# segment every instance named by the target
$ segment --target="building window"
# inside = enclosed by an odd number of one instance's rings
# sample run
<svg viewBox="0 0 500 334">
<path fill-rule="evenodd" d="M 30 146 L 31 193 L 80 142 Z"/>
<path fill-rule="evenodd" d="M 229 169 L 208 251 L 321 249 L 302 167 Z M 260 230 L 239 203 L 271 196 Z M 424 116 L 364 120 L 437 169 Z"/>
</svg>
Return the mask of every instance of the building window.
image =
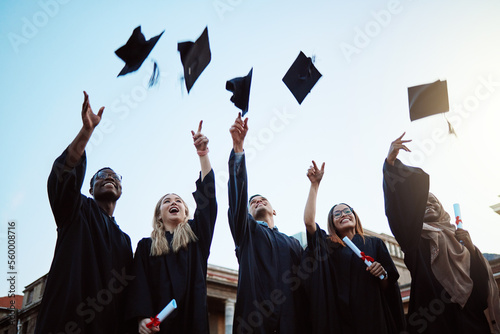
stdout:
<svg viewBox="0 0 500 334">
<path fill-rule="evenodd" d="M 29 290 L 28 292 L 26 305 L 28 305 L 32 303 L 33 301 L 33 289 Z"/>
<path fill-rule="evenodd" d="M 27 321 L 23 323 L 22 328 L 22 334 L 27 334 L 28 332 L 28 327 L 29 321 Z"/>
</svg>

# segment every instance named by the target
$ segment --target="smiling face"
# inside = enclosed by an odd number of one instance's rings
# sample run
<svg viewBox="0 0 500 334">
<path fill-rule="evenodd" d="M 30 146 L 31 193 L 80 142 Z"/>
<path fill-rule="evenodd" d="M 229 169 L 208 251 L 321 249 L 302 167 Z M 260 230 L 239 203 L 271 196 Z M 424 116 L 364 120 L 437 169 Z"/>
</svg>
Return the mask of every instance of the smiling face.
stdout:
<svg viewBox="0 0 500 334">
<path fill-rule="evenodd" d="M 187 206 L 180 196 L 172 193 L 166 195 L 161 199 L 159 209 L 158 211 L 159 217 L 164 224 L 171 224 L 176 225 L 183 222 L 187 219 L 188 215 L 188 210 Z"/>
<path fill-rule="evenodd" d="M 94 180 L 90 191 L 96 201 L 115 201 L 119 199 L 122 193 L 121 178 L 111 169 L 102 169 L 94 176 Z"/>
<path fill-rule="evenodd" d="M 439 221 L 440 218 L 442 213 L 442 208 L 439 202 L 435 196 L 431 193 L 429 193 L 424 216 L 424 222 L 435 222 Z"/>
<path fill-rule="evenodd" d="M 353 213 L 351 208 L 344 204 L 340 204 L 335 206 L 333 212 L 333 224 L 338 234 L 341 238 L 346 235 L 348 231 L 355 231 L 356 225 L 356 218 Z"/>
<path fill-rule="evenodd" d="M 270 214 L 271 216 L 276 215 L 276 214 L 271 205 L 269 201 L 264 197 L 260 195 L 257 195 L 252 197 L 249 203 L 249 213 L 257 220 L 263 220 L 263 218 L 268 217 Z"/>
</svg>

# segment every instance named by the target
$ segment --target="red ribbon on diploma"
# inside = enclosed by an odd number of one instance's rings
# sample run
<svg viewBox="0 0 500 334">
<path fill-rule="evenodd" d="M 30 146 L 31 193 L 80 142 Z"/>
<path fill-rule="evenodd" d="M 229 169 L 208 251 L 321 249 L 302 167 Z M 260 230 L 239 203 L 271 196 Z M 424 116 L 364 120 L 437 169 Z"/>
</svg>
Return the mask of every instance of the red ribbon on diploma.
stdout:
<svg viewBox="0 0 500 334">
<path fill-rule="evenodd" d="M 150 318 L 151 322 L 147 323 L 146 326 L 147 328 L 151 329 L 153 327 L 159 326 L 161 322 L 160 321 L 158 318 L 158 317 L 152 317 Z"/>
<path fill-rule="evenodd" d="M 458 226 L 459 223 L 463 223 L 459 216 L 456 216 L 456 225 Z"/>
<path fill-rule="evenodd" d="M 361 258 L 363 261 L 367 260 L 371 262 L 374 262 L 374 259 L 371 257 L 367 255 L 366 256 L 364 252 L 360 252 L 361 256 Z"/>
</svg>

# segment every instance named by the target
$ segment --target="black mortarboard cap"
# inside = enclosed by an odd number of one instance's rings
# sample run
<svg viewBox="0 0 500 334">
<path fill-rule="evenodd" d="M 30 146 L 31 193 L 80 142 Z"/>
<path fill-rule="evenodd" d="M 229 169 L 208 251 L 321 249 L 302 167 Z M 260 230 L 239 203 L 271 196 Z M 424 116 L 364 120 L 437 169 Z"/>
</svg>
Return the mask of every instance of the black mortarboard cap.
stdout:
<svg viewBox="0 0 500 334">
<path fill-rule="evenodd" d="M 443 113 L 448 125 L 449 133 L 456 135 L 455 131 L 451 124 L 446 118 L 444 113 L 449 111 L 449 106 L 447 86 L 447 81 L 439 80 L 433 83 L 416 86 L 408 88 L 408 96 L 411 121 L 441 113 Z"/>
<path fill-rule="evenodd" d="M 164 31 L 158 35 L 146 41 L 144 36 L 141 31 L 141 26 L 138 26 L 133 32 L 126 44 L 115 51 L 115 54 L 124 61 L 125 61 L 125 65 L 121 71 L 117 76 L 121 76 L 129 73 L 138 70 L 150 53 L 163 33 Z"/>
<path fill-rule="evenodd" d="M 295 97 L 300 105 L 313 87 L 320 78 L 322 76 L 313 64 L 312 58 L 308 57 L 301 51 L 296 59 L 283 78 L 283 81 Z"/>
<path fill-rule="evenodd" d="M 449 104 L 448 99 L 447 84 L 446 80 L 442 81 L 438 80 L 438 81 L 428 84 L 421 85 L 408 88 L 408 97 L 411 121 L 440 113 L 443 113 L 449 111 Z"/>
<path fill-rule="evenodd" d="M 250 89 L 253 70 L 253 67 L 246 77 L 238 77 L 233 79 L 226 82 L 226 89 L 234 93 L 230 100 L 234 103 L 236 107 L 242 110 L 242 117 L 248 112 L 249 100 Z"/>
<path fill-rule="evenodd" d="M 184 69 L 184 77 L 188 94 L 195 82 L 210 62 L 211 60 L 211 55 L 208 36 L 208 30 L 207 26 L 201 35 L 194 43 L 189 41 L 178 43 L 178 49 Z"/>
</svg>

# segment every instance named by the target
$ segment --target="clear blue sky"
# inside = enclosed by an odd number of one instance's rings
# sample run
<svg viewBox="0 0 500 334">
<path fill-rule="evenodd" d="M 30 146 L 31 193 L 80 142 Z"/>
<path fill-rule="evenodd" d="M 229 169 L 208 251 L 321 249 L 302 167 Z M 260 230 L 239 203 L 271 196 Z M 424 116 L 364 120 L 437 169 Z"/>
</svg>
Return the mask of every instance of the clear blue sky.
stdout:
<svg viewBox="0 0 500 334">
<path fill-rule="evenodd" d="M 326 163 L 326 172 L 319 192 L 317 220 L 325 229 L 327 212 L 334 203 L 347 202 L 357 210 L 366 229 L 390 234 L 383 208 L 381 167 L 391 141 L 406 130 L 413 153 L 401 153 L 402 161 L 424 168 L 431 176 L 431 189 L 452 214 L 452 203 L 461 203 L 464 223 L 482 252 L 499 253 L 500 217 L 488 207 L 500 201 L 499 115 L 500 103 L 500 3 L 496 1 L 432 1 L 428 0 L 294 1 L 223 0 L 207 1 L 95 1 L 41 0 L 32 2 L 5 0 L 0 5 L 0 126 L 1 156 L 0 179 L 0 269 L 7 276 L 7 222 L 15 219 L 18 246 L 17 261 L 18 281 L 17 292 L 49 270 L 56 239 L 56 228 L 46 195 L 46 181 L 53 162 L 81 128 L 82 90 L 88 91 L 94 111 L 105 105 L 103 120 L 89 145 L 87 175 L 82 192 L 88 194 L 88 179 L 99 167 L 110 166 L 124 176 L 123 193 L 114 214 L 120 227 L 131 236 L 134 249 L 139 239 L 150 234 L 153 208 L 160 195 L 174 191 L 194 205 L 191 195 L 200 168 L 190 133 L 203 118 L 205 134 L 210 138 L 210 156 L 217 179 L 219 212 L 209 263 L 236 269 L 237 263 L 227 221 L 227 161 L 232 144 L 228 130 L 239 110 L 229 101 L 231 93 L 225 90 L 225 82 L 254 68 L 250 99 L 248 138 L 246 144 L 250 193 L 261 193 L 269 198 L 277 212 L 276 222 L 281 231 L 291 235 L 304 230 L 302 214 L 309 187 L 306 171 L 312 159 Z M 451 111 L 447 114 L 459 137 L 446 135 L 446 121 L 439 115 L 410 123 L 408 112 L 407 87 L 439 80 L 447 80 Z M 176 43 L 196 39 L 207 25 L 213 59 L 188 95 L 180 78 L 183 74 Z M 323 76 L 300 106 L 281 80 L 300 51 L 317 59 L 315 64 Z M 166 30 L 139 72 L 116 78 L 124 64 L 114 53 L 140 24 L 147 39 Z M 158 62 L 162 75 L 160 84 L 148 90 L 145 85 L 152 70 L 152 58 Z M 6 280 L 0 280 L 0 295 L 6 295 L 8 288 Z"/>
</svg>

